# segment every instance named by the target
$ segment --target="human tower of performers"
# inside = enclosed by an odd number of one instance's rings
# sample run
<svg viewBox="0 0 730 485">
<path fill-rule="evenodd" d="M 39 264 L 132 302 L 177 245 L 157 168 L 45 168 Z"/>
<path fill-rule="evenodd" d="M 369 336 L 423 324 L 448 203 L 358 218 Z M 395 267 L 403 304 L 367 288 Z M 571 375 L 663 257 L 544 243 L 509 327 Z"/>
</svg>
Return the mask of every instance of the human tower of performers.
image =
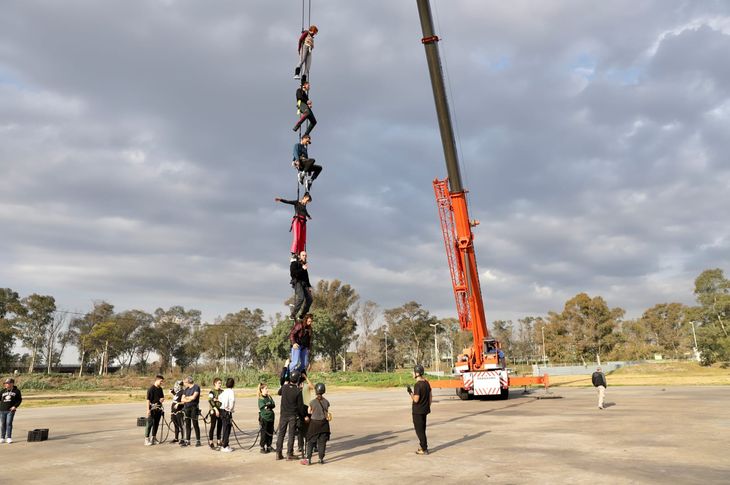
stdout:
<svg viewBox="0 0 730 485">
<path fill-rule="evenodd" d="M 330 403 L 323 397 L 326 389 L 323 383 L 312 384 L 307 377 L 312 339 L 312 315 L 308 313 L 312 303 L 312 288 L 309 280 L 306 247 L 306 222 L 311 218 L 306 207 L 312 200 L 310 192 L 314 181 L 323 170 L 308 154 L 308 146 L 311 142 L 310 134 L 316 124 L 309 95 L 309 74 L 317 27 L 313 25 L 302 31 L 298 43 L 299 60 L 293 77 L 300 81 L 296 94 L 297 120 L 293 130 L 301 135 L 294 146 L 292 166 L 297 170 L 298 184 L 304 186 L 304 195 L 299 199 L 289 200 L 277 197 L 275 201 L 295 206 L 290 230 L 293 237 L 290 252 L 290 275 L 295 297 L 291 310 L 292 328 L 290 332 L 291 354 L 281 372 L 279 393 L 281 400 L 275 459 L 299 460 L 302 465 L 310 465 L 313 452 L 317 452 L 320 464 L 324 463 L 326 444 L 330 436 Z M 170 391 L 172 402 L 172 421 L 176 437 L 170 441 L 184 447 L 191 445 L 191 431 L 195 432 L 195 446 L 200 446 L 200 407 L 201 389 L 189 375 L 183 380 L 177 381 Z M 235 408 L 234 379 L 226 378 L 224 390 L 222 379 L 216 378 L 208 395 L 210 410 L 203 421 L 210 424 L 208 435 L 210 449 L 226 452 L 233 451 L 229 442 Z M 260 453 L 271 453 L 274 433 L 275 403 L 266 384 L 261 382 L 258 387 L 258 405 L 260 429 Z M 159 424 L 163 416 L 163 376 L 158 375 L 147 393 L 147 419 L 144 444 L 150 446 L 156 444 Z M 286 456 L 283 451 L 284 437 L 288 437 Z M 294 454 L 294 440 L 298 441 L 298 455 Z"/>
</svg>

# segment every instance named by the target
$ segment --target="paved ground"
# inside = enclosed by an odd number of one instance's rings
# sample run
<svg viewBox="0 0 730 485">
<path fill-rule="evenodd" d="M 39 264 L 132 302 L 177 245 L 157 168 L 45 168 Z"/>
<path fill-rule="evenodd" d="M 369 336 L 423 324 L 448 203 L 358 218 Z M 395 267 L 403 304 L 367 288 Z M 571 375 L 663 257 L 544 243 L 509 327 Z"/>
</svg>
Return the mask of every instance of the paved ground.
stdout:
<svg viewBox="0 0 730 485">
<path fill-rule="evenodd" d="M 244 481 L 264 484 L 349 483 L 525 483 L 730 483 L 730 387 L 704 388 L 623 388 L 609 388 L 607 395 L 608 409 L 598 411 L 593 390 L 570 388 L 555 390 L 563 399 L 539 400 L 516 393 L 507 401 L 460 401 L 448 391 L 437 391 L 427 430 L 432 454 L 424 457 L 413 454 L 418 445 L 411 425 L 409 402 L 404 390 L 334 392 L 329 395 L 335 417 L 325 465 L 300 466 L 297 462 L 276 462 L 273 456 L 239 449 L 228 455 L 201 448 L 180 448 L 171 444 L 143 447 L 143 428 L 134 427 L 143 405 L 114 405 L 21 409 L 15 421 L 16 443 L 0 445 L 0 484 L 57 484 L 74 483 L 107 484 L 238 483 Z M 254 399 L 239 399 L 237 421 L 244 430 L 253 430 L 257 426 Z M 25 442 L 28 428 L 50 427 L 50 441 L 38 443 Z M 250 438 L 241 438 L 243 445 L 251 444 Z"/>
</svg>

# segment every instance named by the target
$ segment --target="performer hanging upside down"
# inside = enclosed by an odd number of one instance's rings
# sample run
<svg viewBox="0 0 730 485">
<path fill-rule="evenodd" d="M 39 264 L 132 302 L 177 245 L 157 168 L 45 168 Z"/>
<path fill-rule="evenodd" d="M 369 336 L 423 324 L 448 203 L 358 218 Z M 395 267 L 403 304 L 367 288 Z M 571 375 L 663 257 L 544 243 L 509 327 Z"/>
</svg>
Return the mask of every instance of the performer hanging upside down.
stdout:
<svg viewBox="0 0 730 485">
<path fill-rule="evenodd" d="M 297 113 L 300 117 L 298 121 L 293 128 L 293 131 L 298 131 L 305 120 L 308 120 L 308 125 L 304 135 L 309 135 L 317 122 L 312 110 L 312 101 L 308 98 L 308 93 L 310 86 L 309 82 L 303 82 L 300 88 L 298 88 L 296 92 L 297 108 Z"/>
<path fill-rule="evenodd" d="M 308 151 L 307 147 L 311 142 L 311 137 L 306 134 L 301 137 L 301 142 L 294 145 L 293 152 L 293 160 L 292 164 L 298 171 L 298 179 L 300 184 L 305 184 L 305 177 L 308 177 L 305 187 L 306 192 L 310 190 L 314 180 L 318 177 L 323 168 L 319 165 L 315 165 L 315 159 L 308 157 Z"/>
<path fill-rule="evenodd" d="M 306 244 L 306 225 L 307 219 L 312 219 L 305 206 L 312 200 L 310 193 L 306 192 L 299 201 L 295 200 L 287 200 L 280 198 L 275 198 L 275 201 L 293 205 L 295 209 L 295 213 L 289 231 L 293 233 L 293 238 L 290 252 L 293 257 L 305 250 Z"/>
<path fill-rule="evenodd" d="M 318 33 L 318 29 L 315 25 L 311 25 L 308 30 L 303 30 L 298 41 L 299 63 L 295 70 L 294 79 L 301 79 L 303 83 L 307 80 L 312 60 L 312 53 L 314 46 L 314 36 Z"/>
</svg>

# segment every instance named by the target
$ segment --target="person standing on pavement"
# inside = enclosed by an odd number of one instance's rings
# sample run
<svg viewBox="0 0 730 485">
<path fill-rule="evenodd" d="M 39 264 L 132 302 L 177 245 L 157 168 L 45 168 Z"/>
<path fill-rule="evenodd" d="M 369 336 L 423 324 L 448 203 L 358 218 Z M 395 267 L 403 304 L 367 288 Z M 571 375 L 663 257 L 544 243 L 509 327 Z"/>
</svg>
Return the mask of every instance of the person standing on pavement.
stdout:
<svg viewBox="0 0 730 485">
<path fill-rule="evenodd" d="M 17 409 L 22 402 L 22 397 L 20 389 L 15 386 L 15 382 L 13 378 L 8 378 L 4 381 L 2 393 L 0 391 L 0 414 L 2 438 L 0 443 L 12 443 L 12 434 L 13 422 Z"/>
<path fill-rule="evenodd" d="M 423 377 L 424 372 L 424 368 L 421 364 L 414 366 L 413 372 L 413 376 L 416 380 L 413 390 L 408 384 L 407 389 L 412 401 L 412 416 L 415 431 L 419 440 L 420 447 L 415 453 L 419 455 L 428 455 L 428 446 L 426 433 L 427 421 L 427 416 L 430 412 L 432 397 L 431 387 L 427 380 Z"/>
<path fill-rule="evenodd" d="M 598 397 L 598 409 L 603 411 L 604 407 L 605 392 L 607 385 L 605 376 L 602 371 L 601 367 L 598 367 L 592 375 L 592 382 L 593 386 L 597 389 Z"/>
<path fill-rule="evenodd" d="M 260 443 L 261 453 L 267 453 L 271 452 L 271 445 L 273 440 L 275 415 L 274 408 L 276 407 L 273 399 L 269 394 L 269 390 L 267 384 L 263 382 L 259 384 L 258 391 L 259 425 L 260 423 Z"/>
<path fill-rule="evenodd" d="M 232 452 L 233 450 L 229 445 L 229 439 L 232 426 L 232 415 L 235 410 L 235 394 L 233 389 L 235 385 L 235 380 L 229 377 L 226 381 L 226 389 L 219 395 L 220 407 L 220 420 L 222 423 L 222 433 L 221 452 Z"/>
<path fill-rule="evenodd" d="M 161 375 L 157 375 L 153 384 L 148 390 L 146 397 L 147 417 L 145 429 L 145 446 L 150 446 L 158 443 L 157 434 L 160 421 L 163 415 L 164 392 L 161 388 L 165 378 Z"/>
<path fill-rule="evenodd" d="M 288 432 L 287 455 L 287 460 L 295 460 L 294 451 L 295 431 L 297 419 L 303 419 L 303 400 L 301 390 L 298 384 L 301 378 L 301 373 L 297 370 L 293 370 L 290 376 L 290 382 L 285 384 L 282 388 L 280 410 L 281 408 L 276 448 L 276 459 L 281 461 L 284 457 L 283 452 L 284 437 Z"/>
<path fill-rule="evenodd" d="M 200 387 L 195 383 L 191 375 L 184 379 L 185 390 L 181 400 L 184 406 L 185 432 L 185 439 L 180 442 L 180 446 L 190 446 L 191 436 L 191 426 L 195 429 L 196 447 L 201 446 L 200 437 L 200 429 L 198 421 L 200 392 Z"/>
<path fill-rule="evenodd" d="M 171 413 L 171 420 L 174 426 L 175 436 L 171 442 L 172 444 L 179 443 L 179 439 L 184 439 L 183 409 L 183 405 L 181 401 L 184 391 L 184 382 L 181 380 L 175 382 L 173 389 L 169 390 L 172 396 Z"/>
</svg>

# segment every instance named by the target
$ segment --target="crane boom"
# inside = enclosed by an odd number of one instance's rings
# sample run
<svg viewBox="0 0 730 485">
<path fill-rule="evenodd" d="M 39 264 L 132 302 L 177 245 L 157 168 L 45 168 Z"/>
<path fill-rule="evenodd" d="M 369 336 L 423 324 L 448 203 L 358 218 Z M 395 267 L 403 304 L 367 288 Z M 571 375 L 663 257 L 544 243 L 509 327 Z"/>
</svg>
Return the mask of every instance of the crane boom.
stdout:
<svg viewBox="0 0 730 485">
<path fill-rule="evenodd" d="M 434 180 L 434 187 L 442 223 L 442 227 L 461 327 L 473 331 L 473 345 L 469 363 L 471 369 L 481 369 L 483 362 L 483 343 L 488 333 L 474 249 L 472 226 L 477 224 L 469 220 L 466 192 L 463 187 L 451 118 L 445 88 L 438 47 L 439 38 L 434 32 L 433 22 L 429 0 L 417 0 L 418 9 L 423 36 L 422 41 L 426 54 L 447 170 L 449 189 L 444 181 Z"/>
</svg>

